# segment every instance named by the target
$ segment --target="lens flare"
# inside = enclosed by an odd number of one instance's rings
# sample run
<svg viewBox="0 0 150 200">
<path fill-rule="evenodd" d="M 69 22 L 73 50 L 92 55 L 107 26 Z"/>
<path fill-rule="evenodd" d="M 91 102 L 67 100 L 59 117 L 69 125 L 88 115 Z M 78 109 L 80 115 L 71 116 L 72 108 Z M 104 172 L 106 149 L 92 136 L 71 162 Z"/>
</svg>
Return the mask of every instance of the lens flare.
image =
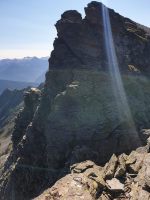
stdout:
<svg viewBox="0 0 150 200">
<path fill-rule="evenodd" d="M 108 8 L 104 5 L 102 5 L 102 15 L 103 19 L 104 35 L 106 52 L 107 56 L 108 66 L 112 84 L 112 87 L 116 102 L 119 115 L 120 121 L 125 121 L 133 132 L 137 134 L 134 122 L 132 116 L 129 106 L 127 98 L 123 84 L 121 74 L 119 68 L 117 57 L 115 49 L 113 37 L 111 27 L 110 21 L 109 12 Z"/>
</svg>

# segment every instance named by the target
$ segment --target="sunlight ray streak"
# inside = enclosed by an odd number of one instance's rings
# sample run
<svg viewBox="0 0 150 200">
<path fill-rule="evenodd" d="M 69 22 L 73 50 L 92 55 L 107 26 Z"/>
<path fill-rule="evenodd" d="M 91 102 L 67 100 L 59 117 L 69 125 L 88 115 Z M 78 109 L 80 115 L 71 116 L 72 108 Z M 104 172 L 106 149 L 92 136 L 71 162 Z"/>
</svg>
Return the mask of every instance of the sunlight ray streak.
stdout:
<svg viewBox="0 0 150 200">
<path fill-rule="evenodd" d="M 107 57 L 109 70 L 111 78 L 113 91 L 115 96 L 118 109 L 119 113 L 120 117 L 119 115 L 121 121 L 127 121 L 132 128 L 136 133 L 135 125 L 132 116 L 129 106 L 125 91 L 122 80 L 119 68 L 117 57 L 114 44 L 113 38 L 110 21 L 109 12 L 107 7 L 103 5 L 102 6 L 102 10 L 103 22 L 104 30 L 105 44 Z"/>
</svg>

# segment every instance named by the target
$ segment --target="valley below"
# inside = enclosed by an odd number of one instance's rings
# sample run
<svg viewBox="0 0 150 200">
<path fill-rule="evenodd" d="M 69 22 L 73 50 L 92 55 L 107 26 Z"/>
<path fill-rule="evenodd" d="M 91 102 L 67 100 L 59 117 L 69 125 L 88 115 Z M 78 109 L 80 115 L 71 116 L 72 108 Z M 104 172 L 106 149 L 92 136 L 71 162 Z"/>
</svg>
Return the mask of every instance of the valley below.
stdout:
<svg viewBox="0 0 150 200">
<path fill-rule="evenodd" d="M 33 57 L 25 57 L 27 58 L 19 59 L 4 59 L 0 60 L 0 94 L 6 89 L 14 90 L 15 89 L 23 89 L 29 87 L 38 87 L 39 84 L 44 82 L 46 72 L 48 67 L 47 68 L 48 58 L 46 57 L 41 58 Z"/>
</svg>

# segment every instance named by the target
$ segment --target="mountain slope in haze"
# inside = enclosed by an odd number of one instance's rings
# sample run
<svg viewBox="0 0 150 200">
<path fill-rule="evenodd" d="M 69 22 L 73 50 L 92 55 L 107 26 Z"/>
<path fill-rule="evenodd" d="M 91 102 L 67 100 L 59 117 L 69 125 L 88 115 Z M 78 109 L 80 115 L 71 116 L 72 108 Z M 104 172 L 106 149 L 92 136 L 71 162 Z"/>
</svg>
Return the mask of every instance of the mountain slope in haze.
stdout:
<svg viewBox="0 0 150 200">
<path fill-rule="evenodd" d="M 14 129 L 15 121 L 16 118 L 21 108 L 23 108 L 23 95 L 26 90 L 26 89 L 21 90 L 17 90 L 11 91 L 13 90 L 6 89 L 0 96 L 0 175 L 3 167 L 3 165 L 9 154 L 11 150 L 11 135 Z"/>
<path fill-rule="evenodd" d="M 15 89 L 21 89 L 25 88 L 29 86 L 33 86 L 31 87 L 36 86 L 38 85 L 38 83 L 24 82 L 15 81 L 5 80 L 4 80 L 0 80 L 0 94 L 6 89 L 14 90 Z"/>
<path fill-rule="evenodd" d="M 46 57 L 41 58 L 33 57 L 25 57 L 27 58 L 19 59 L 6 59 L 0 60 L 0 80 L 8 80 L 22 82 L 35 82 L 44 72 L 45 74 L 48 68 L 48 62 Z M 44 80 L 45 79 L 41 80 L 44 81 Z"/>
<path fill-rule="evenodd" d="M 22 102 L 23 102 L 23 95 L 26 90 L 27 89 L 19 90 L 12 90 L 14 91 L 7 89 L 0 95 L 0 127 L 1 129 L 4 125 L 6 120 L 11 114 L 18 105 Z"/>
</svg>

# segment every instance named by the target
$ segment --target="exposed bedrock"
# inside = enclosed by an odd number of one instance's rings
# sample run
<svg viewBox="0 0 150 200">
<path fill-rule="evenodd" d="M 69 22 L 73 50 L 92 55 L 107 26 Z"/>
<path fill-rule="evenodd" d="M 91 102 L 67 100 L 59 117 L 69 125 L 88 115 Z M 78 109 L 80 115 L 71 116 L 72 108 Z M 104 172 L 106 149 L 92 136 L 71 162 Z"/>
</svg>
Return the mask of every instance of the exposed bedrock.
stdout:
<svg viewBox="0 0 150 200">
<path fill-rule="evenodd" d="M 53 200 L 58 199 L 65 200 L 70 198 L 74 200 L 78 200 L 82 199 L 89 200 L 109 200 L 113 199 L 124 200 L 124 199 L 129 200 L 129 199 L 134 200 L 143 200 L 141 199 L 149 200 L 150 196 L 150 172 L 149 168 L 150 160 L 150 154 L 145 151 L 141 149 L 137 149 L 137 151 L 133 151 L 128 157 L 125 153 L 117 157 L 114 154 L 109 161 L 104 167 L 97 166 L 94 162 L 88 161 L 83 162 L 75 164 L 70 168 L 70 174 L 57 181 L 54 186 L 48 189 L 34 200 L 44 200 L 48 199 Z"/>
</svg>

